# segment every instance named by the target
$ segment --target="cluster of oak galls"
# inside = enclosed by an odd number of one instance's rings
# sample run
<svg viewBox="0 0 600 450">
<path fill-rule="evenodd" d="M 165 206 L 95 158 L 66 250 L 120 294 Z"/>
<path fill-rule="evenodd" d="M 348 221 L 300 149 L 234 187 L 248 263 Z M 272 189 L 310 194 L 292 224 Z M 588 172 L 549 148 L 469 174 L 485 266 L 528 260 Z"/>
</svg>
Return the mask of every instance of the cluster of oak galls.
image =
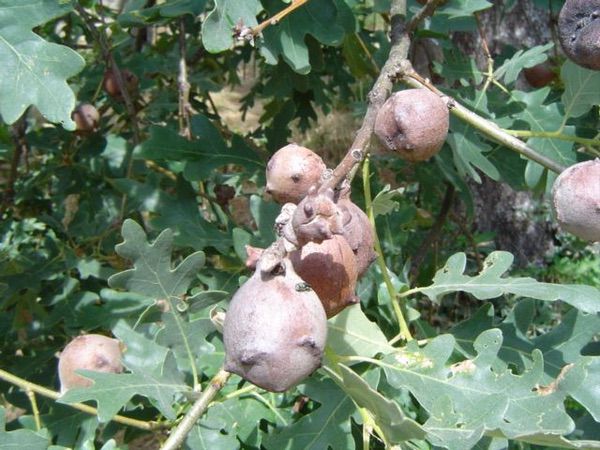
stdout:
<svg viewBox="0 0 600 450">
<path fill-rule="evenodd" d="M 317 153 L 296 144 L 290 144 L 277 151 L 268 162 L 266 191 L 283 207 L 275 225 L 279 239 L 266 250 L 248 246 L 246 265 L 255 272 L 236 292 L 228 308 L 223 329 L 226 369 L 267 390 L 278 392 L 287 390 L 298 383 L 320 366 L 327 338 L 327 319 L 359 301 L 355 294 L 357 279 L 364 274 L 375 258 L 373 230 L 368 217 L 351 199 L 348 185 L 336 190 L 320 188 L 329 175 L 326 166 Z M 437 153 L 445 142 L 449 125 L 448 105 L 436 94 L 426 89 L 409 89 L 394 93 L 378 111 L 374 131 L 385 147 L 407 161 L 425 161 Z M 552 208 L 562 229 L 588 241 L 600 241 L 600 159 L 575 164 L 561 173 L 555 181 L 552 193 Z M 567 0 L 559 16 L 560 40 L 566 55 L 576 63 L 590 69 L 600 70 L 600 6 L 596 0 Z M 95 334 L 78 336 L 66 346 L 59 358 L 59 375 L 62 392 L 74 387 L 87 387 L 92 381 L 74 372 L 80 369 L 117 373 L 122 371 L 122 346 L 118 340 Z M 97 128 L 100 116 L 93 106 L 85 104 L 78 107 L 73 116 L 79 131 L 90 132 Z M 105 73 L 104 88 L 114 98 L 122 98 L 111 71 Z M 124 71 L 124 80 L 130 88 L 137 86 L 137 77 Z"/>
</svg>

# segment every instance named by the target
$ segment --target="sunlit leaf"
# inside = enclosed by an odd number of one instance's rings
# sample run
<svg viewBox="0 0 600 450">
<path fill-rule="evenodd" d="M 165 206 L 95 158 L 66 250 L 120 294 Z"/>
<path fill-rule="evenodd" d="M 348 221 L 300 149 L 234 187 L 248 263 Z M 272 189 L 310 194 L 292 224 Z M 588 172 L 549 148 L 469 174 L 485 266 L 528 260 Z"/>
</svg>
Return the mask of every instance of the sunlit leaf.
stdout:
<svg viewBox="0 0 600 450">
<path fill-rule="evenodd" d="M 449 258 L 445 266 L 437 272 L 433 280 L 433 284 L 419 290 L 433 300 L 437 301 L 446 294 L 459 291 L 468 292 L 478 299 L 483 300 L 495 298 L 508 294 L 548 301 L 554 301 L 561 300 L 585 312 L 592 313 L 600 312 L 600 290 L 592 286 L 544 283 L 528 277 L 504 277 L 506 273 L 512 264 L 514 257 L 511 253 L 502 251 L 494 251 L 485 259 L 483 270 L 477 275 L 472 277 L 464 274 L 466 263 L 466 254 L 458 253 Z"/>
<path fill-rule="evenodd" d="M 328 335 L 327 346 L 338 355 L 357 355 L 371 357 L 379 353 L 388 353 L 394 349 L 388 342 L 385 336 L 378 326 L 367 318 L 362 311 L 359 305 L 353 305 L 345 309 L 340 313 L 328 321 Z"/>
<path fill-rule="evenodd" d="M 71 119 L 71 113 L 75 106 L 75 95 L 65 80 L 80 72 L 84 66 L 84 60 L 80 55 L 66 46 L 48 42 L 32 31 L 33 28 L 70 11 L 69 2 L 52 0 L 20 0 L 16 3 L 12 0 L 0 0 L 0 59 L 2 63 L 0 70 L 0 115 L 9 124 L 15 122 L 30 105 L 35 105 L 38 109 L 49 121 L 63 124 L 65 128 L 71 130 L 75 128 L 75 124 Z"/>
</svg>

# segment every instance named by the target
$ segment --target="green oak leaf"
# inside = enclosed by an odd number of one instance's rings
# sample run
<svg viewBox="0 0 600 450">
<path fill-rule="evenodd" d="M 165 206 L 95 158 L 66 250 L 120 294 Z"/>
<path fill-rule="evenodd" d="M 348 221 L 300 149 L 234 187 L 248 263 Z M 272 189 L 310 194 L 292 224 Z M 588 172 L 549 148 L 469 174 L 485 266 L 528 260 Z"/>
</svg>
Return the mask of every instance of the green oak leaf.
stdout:
<svg viewBox="0 0 600 450">
<path fill-rule="evenodd" d="M 66 404 L 91 400 L 95 400 L 98 408 L 98 419 L 102 422 L 108 422 L 134 395 L 140 395 L 154 401 L 156 406 L 164 416 L 170 419 L 175 419 L 176 413 L 172 406 L 174 397 L 183 392 L 189 391 L 189 387 L 179 380 L 179 372 L 170 368 L 164 370 L 160 369 L 153 372 L 122 373 L 118 374 L 97 372 L 86 370 L 79 370 L 75 372 L 93 380 L 92 386 L 84 388 L 73 388 L 64 393 L 57 402 Z"/>
<path fill-rule="evenodd" d="M 495 70 L 494 75 L 496 79 L 501 80 L 503 79 L 505 83 L 513 83 L 517 78 L 522 69 L 532 67 L 545 61 L 547 58 L 546 52 L 555 45 L 551 42 L 540 46 L 536 46 L 526 50 L 518 50 L 511 58 L 507 60 L 499 67 Z"/>
<path fill-rule="evenodd" d="M 214 331 L 214 327 L 211 322 L 203 319 L 191 320 L 184 316 L 180 318 L 176 317 L 173 313 L 169 312 L 162 315 L 162 319 L 163 325 L 157 337 L 157 343 L 162 346 L 170 348 L 175 355 L 180 370 L 191 371 L 190 358 L 194 357 L 196 366 L 200 366 L 207 357 L 214 352 L 215 347 L 206 340 L 208 334 Z"/>
<path fill-rule="evenodd" d="M 561 74 L 561 79 L 563 80 L 565 87 L 562 97 L 562 102 L 564 105 L 564 113 L 565 119 L 571 117 L 579 117 L 588 112 L 594 106 L 600 104 L 600 91 L 597 86 L 600 86 L 600 72 L 583 68 L 568 60 L 562 65 Z"/>
<path fill-rule="evenodd" d="M 505 362 L 512 364 L 520 370 L 524 370 L 532 359 L 531 355 L 534 349 L 541 351 L 544 358 L 546 378 L 544 382 L 549 383 L 551 378 L 555 378 L 566 364 L 576 362 L 581 358 L 581 351 L 600 331 L 600 316 L 593 314 L 584 314 L 575 309 L 570 310 L 562 318 L 560 323 L 545 334 L 532 338 L 528 335 L 536 310 L 535 301 L 528 299 L 518 302 L 501 323 L 497 323 L 494 316 L 494 308 L 492 304 L 488 303 L 479 308 L 471 318 L 458 324 L 451 328 L 450 333 L 456 338 L 458 347 L 462 354 L 467 357 L 473 357 L 475 353 L 473 346 L 476 337 L 485 330 L 495 327 L 502 331 L 504 340 L 498 356 Z"/>
<path fill-rule="evenodd" d="M 214 8 L 207 16 L 202 27 L 202 38 L 203 44 L 207 51 L 214 53 L 225 51 L 232 47 L 234 39 L 234 28 L 239 25 L 252 28 L 258 24 L 256 17 L 262 10 L 261 2 L 257 0 L 247 0 L 243 1 L 235 0 L 215 0 L 215 4 Z"/>
<path fill-rule="evenodd" d="M 192 428 L 192 429 L 187 435 L 185 443 L 187 449 L 194 450 L 232 449 L 239 448 L 239 443 L 234 434 L 223 433 L 220 427 L 215 428 L 204 425 L 201 423 Z"/>
<path fill-rule="evenodd" d="M 439 8 L 437 12 L 442 15 L 447 15 L 451 19 L 466 17 L 470 17 L 475 13 L 489 8 L 494 5 L 490 2 L 485 0 L 449 0 L 445 5 Z"/>
<path fill-rule="evenodd" d="M 368 409 L 371 413 L 375 421 L 384 434 L 388 442 L 395 443 L 413 439 L 423 439 L 425 436 L 425 432 L 419 424 L 406 416 L 396 402 L 385 397 L 374 389 L 359 375 L 343 364 L 338 364 L 338 368 L 342 379 L 342 383 L 340 387 L 348 394 L 359 407 Z"/>
<path fill-rule="evenodd" d="M 559 324 L 546 333 L 532 338 L 528 334 L 536 309 L 534 300 L 527 300 L 517 303 L 502 323 L 496 324 L 494 318 L 494 307 L 490 304 L 484 305 L 468 320 L 458 324 L 449 331 L 456 338 L 458 347 L 465 357 L 475 357 L 474 342 L 480 333 L 494 326 L 501 330 L 504 338 L 499 357 L 505 362 L 513 365 L 519 370 L 524 370 L 532 363 L 534 350 L 540 351 L 544 359 L 544 375 L 540 384 L 548 385 L 569 365 L 574 364 L 584 369 L 585 380 L 569 394 L 583 405 L 597 421 L 600 421 L 600 392 L 596 389 L 600 382 L 600 357 L 581 356 L 584 349 L 600 332 L 600 316 L 596 314 L 584 314 L 574 308 L 566 313 Z"/>
<path fill-rule="evenodd" d="M 499 297 L 508 294 L 548 301 L 554 301 L 561 300 L 584 312 L 591 313 L 600 312 L 600 290 L 592 286 L 544 283 L 528 277 L 504 277 L 505 273 L 513 263 L 514 257 L 511 253 L 503 251 L 494 251 L 484 260 L 483 269 L 478 275 L 472 277 L 464 274 L 466 263 L 466 254 L 458 253 L 450 257 L 443 268 L 437 271 L 431 286 L 417 289 L 434 301 L 438 301 L 443 296 L 449 293 L 461 291 L 469 293 L 479 300 L 485 300 Z"/>
<path fill-rule="evenodd" d="M 196 252 L 188 256 L 174 270 L 171 265 L 171 255 L 173 239 L 173 232 L 169 229 L 163 231 L 152 244 L 148 243 L 146 234 L 140 225 L 128 218 L 122 226 L 122 233 L 124 241 L 114 248 L 120 256 L 133 261 L 134 268 L 112 275 L 108 281 L 110 286 L 114 288 L 122 288 L 157 299 L 176 300 L 182 295 L 186 293 L 191 283 L 195 278 L 197 273 L 204 265 L 205 257 L 203 252 Z"/>
<path fill-rule="evenodd" d="M 596 422 L 600 422 L 600 392 L 599 388 L 600 384 L 600 357 L 596 356 L 597 357 L 591 357 L 583 358 L 583 364 L 585 364 L 586 378 L 586 382 L 579 385 L 580 386 L 571 392 L 572 397 L 584 406 L 590 413 Z"/>
<path fill-rule="evenodd" d="M 333 351 L 336 355 L 349 356 L 357 355 L 368 357 L 372 357 L 379 353 L 386 354 L 395 350 L 388 342 L 385 336 L 378 325 L 368 319 L 362 311 L 359 305 L 354 305 L 344 309 L 343 311 L 328 321 L 328 334 L 327 345 L 329 350 Z"/>
<path fill-rule="evenodd" d="M 455 165 L 460 175 L 463 176 L 467 175 L 477 182 L 481 183 L 481 178 L 476 169 L 480 170 L 493 180 L 500 180 L 500 174 L 497 169 L 483 153 L 491 151 L 491 146 L 481 140 L 481 139 L 474 129 L 465 122 L 460 121 L 454 117 L 450 117 L 450 127 L 451 133 L 448 134 L 447 141 L 452 150 Z M 486 112 L 487 110 L 487 98 L 484 92 L 477 95 L 476 100 L 467 102 L 470 108 Z"/>
<path fill-rule="evenodd" d="M 191 142 L 179 135 L 175 130 L 168 127 L 154 126 L 150 128 L 150 137 L 135 151 L 135 157 L 145 159 L 185 162 L 184 175 L 190 181 L 204 180 L 212 174 L 214 170 L 225 165 L 234 164 L 252 171 L 264 171 L 265 165 L 253 149 L 249 148 L 239 136 L 234 136 L 229 147 L 218 131 L 205 116 L 197 115 L 192 118 L 192 131 L 195 137 Z"/>
<path fill-rule="evenodd" d="M 526 107 L 515 117 L 528 123 L 532 131 L 552 131 L 557 130 L 561 127 L 564 118 L 559 103 L 544 104 L 550 92 L 550 88 L 544 88 L 527 93 L 515 90 L 512 95 Z M 530 138 L 526 143 L 541 154 L 557 162 L 565 167 L 572 165 L 578 160 L 572 143 L 560 140 L 540 138 Z M 529 160 L 525 172 L 526 183 L 531 187 L 536 186 L 540 180 L 545 170 L 542 166 L 535 162 Z M 567 126 L 563 128 L 563 133 L 573 135 L 575 130 L 574 126 Z M 551 187 L 554 177 L 548 177 L 547 190 Z"/>
<path fill-rule="evenodd" d="M 144 26 L 153 23 L 161 22 L 165 18 L 173 18 L 182 16 L 188 14 L 194 17 L 202 13 L 206 4 L 206 0 L 171 0 L 163 4 L 156 5 L 151 7 L 145 7 L 147 4 L 136 5 L 139 9 L 125 7 L 124 11 L 118 16 L 118 21 L 123 27 L 140 26 Z"/>
<path fill-rule="evenodd" d="M 399 203 L 393 199 L 396 197 L 401 196 L 404 192 L 404 188 L 391 189 L 390 185 L 386 185 L 373 199 L 371 205 L 372 210 L 375 217 L 388 214 L 398 209 Z"/>
<path fill-rule="evenodd" d="M 5 416 L 6 412 L 4 407 L 0 405 L 0 450 L 46 450 L 50 443 L 48 437 L 42 436 L 41 433 L 37 433 L 31 430 L 24 429 L 20 429 L 12 431 L 5 431 Z"/>
<path fill-rule="evenodd" d="M 88 446 L 87 442 L 94 440 L 99 424 L 96 417 L 76 410 L 66 405 L 55 403 L 48 413 L 41 416 L 42 423 L 46 426 L 53 441 L 60 445 L 73 448 L 89 449 L 93 448 L 93 444 Z"/>
<path fill-rule="evenodd" d="M 269 450 L 320 450 L 329 448 L 351 450 L 356 447 L 351 432 L 350 416 L 355 410 L 352 399 L 330 379 L 316 380 L 311 380 L 301 387 L 303 394 L 320 403 L 320 407 L 311 413 L 302 417 L 296 422 L 280 429 L 274 433 L 268 435 L 263 441 L 263 445 Z"/>
<path fill-rule="evenodd" d="M 502 344 L 502 332 L 496 328 L 481 333 L 474 342 L 476 357 L 452 364 L 448 362 L 454 350 L 456 343 L 452 335 L 442 335 L 435 338 L 423 349 L 412 343 L 400 351 L 385 358 L 384 369 L 389 383 L 395 387 L 408 389 L 417 400 L 431 415 L 423 427 L 429 431 L 428 439 L 437 445 L 446 446 L 443 439 L 458 440 L 458 436 L 452 437 L 452 428 L 465 440 L 467 434 L 471 442 L 477 442 L 486 431 L 499 430 L 508 439 L 517 438 L 527 441 L 527 436 L 536 436 L 542 433 L 559 437 L 573 432 L 574 422 L 566 413 L 563 403 L 569 392 L 581 384 L 585 377 L 584 369 L 576 366 L 563 372 L 550 386 L 540 386 L 543 375 L 543 356 L 539 350 L 532 351 L 532 361 L 528 368 L 521 373 L 515 374 L 497 357 Z M 440 428 L 445 430 L 440 441 Z"/>
<path fill-rule="evenodd" d="M 228 234 L 218 229 L 216 225 L 204 219 L 196 201 L 195 193 L 189 184 L 184 181 L 179 181 L 175 196 L 148 182 L 144 183 L 129 179 L 114 179 L 109 182 L 119 191 L 127 194 L 128 198 L 139 210 L 151 212 L 154 216 L 150 224 L 157 229 L 169 229 L 173 230 L 174 244 L 183 247 L 190 247 L 196 250 L 202 250 L 206 247 L 211 246 L 223 253 L 230 251 L 231 239 Z"/>
<path fill-rule="evenodd" d="M 42 0 L 0 0 L 0 59 L 2 63 L 0 70 L 0 114 L 5 122 L 12 124 L 19 118 L 30 105 L 35 105 L 42 115 L 51 122 L 60 123 L 67 129 L 71 130 L 75 129 L 75 124 L 71 119 L 71 113 L 75 106 L 75 96 L 66 81 L 84 68 L 84 60 L 79 54 L 65 46 L 48 42 L 33 32 L 33 28 L 70 11 L 70 1 Z"/>
<path fill-rule="evenodd" d="M 463 53 L 453 49 L 445 49 L 443 63 L 436 61 L 432 62 L 436 72 L 439 74 L 451 85 L 457 82 L 464 87 L 470 86 L 473 82 L 478 85 L 482 82 L 483 76 L 477 65 L 476 61 Z"/>
<path fill-rule="evenodd" d="M 143 372 L 152 371 L 159 367 L 163 366 L 169 352 L 168 348 L 160 345 L 143 334 L 132 329 L 125 320 L 119 320 L 112 329 L 113 333 L 125 346 L 125 351 L 123 355 L 123 365 L 133 372 Z"/>
<path fill-rule="evenodd" d="M 258 441 L 262 435 L 260 431 L 260 423 L 262 419 L 272 423 L 287 424 L 276 411 L 275 402 L 267 396 L 255 392 L 240 398 L 233 398 L 216 404 L 208 410 L 205 416 L 200 420 L 198 433 L 204 436 L 211 433 L 207 430 L 217 430 L 234 436 L 247 445 L 260 446 Z"/>
<path fill-rule="evenodd" d="M 318 2 L 310 2 L 297 9 L 290 15 L 281 20 L 277 25 L 266 28 L 263 33 L 263 41 L 260 47 L 260 51 L 268 64 L 276 65 L 280 55 L 294 71 L 306 75 L 311 69 L 309 58 L 309 52 L 305 39 L 308 33 L 325 45 L 337 46 L 342 44 L 345 34 L 345 28 L 341 22 L 346 18 L 340 9 L 345 5 L 337 4 L 332 0 L 322 0 Z M 277 0 L 266 0 L 265 8 L 272 16 L 281 9 L 281 2 Z"/>
</svg>

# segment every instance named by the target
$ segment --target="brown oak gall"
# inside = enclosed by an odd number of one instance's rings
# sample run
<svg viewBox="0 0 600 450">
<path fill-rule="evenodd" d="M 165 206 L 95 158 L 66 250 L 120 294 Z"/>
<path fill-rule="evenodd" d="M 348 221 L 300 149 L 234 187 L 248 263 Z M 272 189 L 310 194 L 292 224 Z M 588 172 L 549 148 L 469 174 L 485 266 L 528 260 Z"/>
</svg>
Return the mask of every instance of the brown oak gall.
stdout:
<svg viewBox="0 0 600 450">
<path fill-rule="evenodd" d="M 326 167 L 321 157 L 309 149 L 293 143 L 283 147 L 274 154 L 270 159 L 267 165 L 266 174 L 266 192 L 270 194 L 276 202 L 282 204 L 288 202 L 298 204 L 307 193 L 310 187 L 318 184 L 323 173 Z"/>
<path fill-rule="evenodd" d="M 113 69 L 109 69 L 105 71 L 103 81 L 103 88 L 107 94 L 116 99 L 123 99 L 122 94 L 117 81 L 117 78 Z M 139 81 L 138 77 L 128 69 L 123 69 L 121 72 L 122 77 L 126 90 L 130 93 L 137 89 Z"/>
<path fill-rule="evenodd" d="M 120 342 L 116 339 L 96 334 L 86 334 L 75 338 L 69 343 L 61 353 L 59 359 L 58 368 L 61 392 L 65 392 L 69 389 L 77 387 L 87 387 L 92 385 L 92 380 L 76 373 L 76 370 L 82 369 L 99 372 L 110 373 L 119 373 L 123 371 L 121 360 L 122 355 Z"/>
<path fill-rule="evenodd" d="M 100 115 L 97 109 L 92 105 L 88 103 L 82 103 L 76 107 L 72 114 L 72 118 L 76 124 L 76 131 L 82 133 L 90 133 L 96 131 L 100 120 Z"/>
<path fill-rule="evenodd" d="M 583 67 L 594 70 L 600 70 L 600 2 L 597 0 L 567 0 L 563 6 L 559 14 L 558 23 L 559 39 L 562 47 L 567 57 L 577 64 Z"/>
<path fill-rule="evenodd" d="M 414 162 L 427 160 L 440 150 L 446 138 L 449 126 L 449 113 L 445 102 L 437 95 L 427 89 L 408 89 L 392 94 L 378 112 L 375 123 L 374 131 L 386 148 L 394 152 L 405 160 Z"/>
<path fill-rule="evenodd" d="M 324 193 L 319 193 L 315 187 L 311 187 L 306 195 L 298 205 L 294 212 L 291 220 L 291 224 L 294 232 L 293 236 L 286 235 L 293 243 L 300 247 L 308 242 L 321 242 L 324 240 L 329 239 L 335 234 L 343 234 L 342 213 L 335 201 L 335 192 L 331 189 L 327 189 Z"/>
<path fill-rule="evenodd" d="M 553 185 L 552 196 L 552 206 L 556 217 L 562 229 L 582 239 L 590 241 L 600 241 L 600 159 L 596 159 L 579 163 L 569 167 L 560 174 Z"/>
<path fill-rule="evenodd" d="M 234 294 L 225 318 L 223 333 L 225 349 L 225 369 L 242 377 L 254 384 L 269 391 L 280 392 L 286 391 L 300 382 L 320 366 L 327 334 L 327 318 L 322 305 L 316 293 L 296 274 L 290 261 L 286 258 L 272 268 L 267 258 L 263 257 L 257 262 L 257 270 Z"/>
<path fill-rule="evenodd" d="M 357 273 L 359 278 L 365 273 L 371 264 L 376 258 L 376 253 L 374 250 L 374 233 L 369 219 L 365 212 L 350 200 L 350 191 L 341 194 L 338 206 L 342 213 L 343 235 L 355 255 Z"/>
<path fill-rule="evenodd" d="M 346 240 L 340 235 L 335 235 L 330 239 L 325 240 L 320 243 L 309 242 L 300 249 L 290 253 L 289 257 L 297 274 L 314 289 L 322 303 L 328 318 L 332 317 L 340 312 L 346 307 L 359 301 L 355 294 L 357 275 L 355 256 Z"/>
<path fill-rule="evenodd" d="M 535 88 L 540 88 L 548 85 L 555 81 L 558 76 L 555 65 L 548 61 L 543 61 L 545 62 L 524 69 L 523 74 L 529 85 Z"/>
</svg>

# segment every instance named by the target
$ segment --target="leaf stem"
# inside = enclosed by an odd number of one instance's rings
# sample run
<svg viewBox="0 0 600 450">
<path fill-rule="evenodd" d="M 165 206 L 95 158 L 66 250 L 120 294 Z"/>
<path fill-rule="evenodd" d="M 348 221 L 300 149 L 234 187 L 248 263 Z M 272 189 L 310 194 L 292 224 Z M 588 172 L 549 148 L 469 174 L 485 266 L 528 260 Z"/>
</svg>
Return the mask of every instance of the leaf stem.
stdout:
<svg viewBox="0 0 600 450">
<path fill-rule="evenodd" d="M 503 131 L 513 136 L 531 138 L 544 138 L 561 140 L 580 144 L 584 146 L 595 147 L 600 147 L 600 140 L 596 139 L 592 139 L 569 135 L 564 134 L 559 131 L 542 131 L 520 130 L 516 130 L 504 129 Z"/>
<path fill-rule="evenodd" d="M 36 431 L 38 431 L 42 428 L 41 423 L 39 410 L 35 394 L 29 387 L 27 390 L 26 388 L 26 393 L 31 405 L 33 414 L 34 416 L 34 420 L 36 428 Z"/>
<path fill-rule="evenodd" d="M 363 450 L 370 450 L 370 438 L 373 431 L 373 420 L 368 410 L 362 407 L 357 407 L 363 421 L 362 432 L 362 436 Z"/>
<path fill-rule="evenodd" d="M 365 208 L 373 230 L 375 250 L 377 254 L 377 262 L 389 295 L 392 305 L 394 311 L 398 321 L 400 329 L 400 333 L 405 341 L 409 341 L 413 339 L 401 308 L 396 296 L 396 291 L 390 278 L 375 225 L 375 220 L 372 205 L 372 199 L 370 187 L 370 169 L 369 171 L 370 161 L 368 156 L 364 159 L 363 166 L 363 186 L 365 201 Z"/>
<path fill-rule="evenodd" d="M 183 343 L 190 363 L 192 373 L 193 381 L 193 391 L 198 392 L 200 387 L 198 370 L 197 370 L 194 356 L 188 341 L 187 336 L 182 324 L 180 314 L 176 308 L 174 303 L 169 295 L 163 290 L 168 303 L 170 311 L 173 315 L 175 322 L 180 334 L 181 334 Z"/>
<path fill-rule="evenodd" d="M 29 397 L 29 392 L 38 394 L 51 399 L 56 400 L 60 398 L 61 394 L 57 392 L 26 380 L 0 368 L 0 379 L 19 387 L 26 391 Z M 147 431 L 160 429 L 165 427 L 165 424 L 149 421 L 143 421 L 119 415 L 116 415 L 110 419 L 113 421 Z M 99 411 L 95 408 L 82 403 L 70 403 L 65 405 L 86 413 L 97 416 Z M 35 416 L 35 408 L 32 404 L 33 411 Z M 36 424 L 37 427 L 37 419 Z"/>
<path fill-rule="evenodd" d="M 217 374 L 212 378 L 209 385 L 195 402 L 175 429 L 171 433 L 161 448 L 161 450 L 176 450 L 183 444 L 187 436 L 197 421 L 204 413 L 213 399 L 223 387 L 230 375 L 230 373 L 221 368 Z"/>
<path fill-rule="evenodd" d="M 285 17 L 289 14 L 309 1 L 310 0 L 292 0 L 291 4 L 273 16 L 260 23 L 260 24 L 252 28 L 251 32 L 253 36 L 259 35 L 266 28 L 271 25 L 275 25 Z"/>
<path fill-rule="evenodd" d="M 410 21 L 407 25 L 407 32 L 411 33 L 415 31 L 419 24 L 427 17 L 432 16 L 436 9 L 440 4 L 446 0 L 428 0 L 426 4 L 412 17 Z"/>
<path fill-rule="evenodd" d="M 404 298 L 422 291 L 425 288 L 421 287 L 417 287 L 415 288 L 404 291 L 396 295 L 400 298 Z"/>
</svg>

